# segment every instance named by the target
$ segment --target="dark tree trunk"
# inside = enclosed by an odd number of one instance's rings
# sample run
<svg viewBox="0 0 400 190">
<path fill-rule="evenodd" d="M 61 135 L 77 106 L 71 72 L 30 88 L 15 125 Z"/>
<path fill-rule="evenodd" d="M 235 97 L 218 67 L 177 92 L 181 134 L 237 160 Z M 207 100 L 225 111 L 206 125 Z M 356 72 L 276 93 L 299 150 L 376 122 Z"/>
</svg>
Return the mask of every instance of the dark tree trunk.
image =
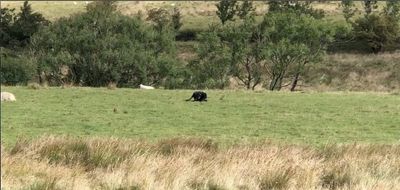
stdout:
<svg viewBox="0 0 400 190">
<path fill-rule="evenodd" d="M 293 91 L 291 92 L 295 91 L 295 89 L 297 85 L 300 74 L 300 72 L 297 72 L 294 77 L 291 85 L 290 91 Z"/>
<path fill-rule="evenodd" d="M 246 60 L 247 64 L 246 62 L 245 66 L 247 73 L 247 83 L 246 85 L 248 91 L 251 87 L 252 77 L 252 75 L 249 63 L 249 58 L 245 58 L 248 60 Z"/>
<path fill-rule="evenodd" d="M 280 75 L 276 76 L 273 77 L 269 87 L 269 90 L 273 91 L 274 90 L 278 90 L 278 91 L 280 90 L 282 86 L 283 74 L 278 74 Z"/>
<path fill-rule="evenodd" d="M 277 84 L 278 79 L 275 75 L 272 79 L 271 84 L 270 82 L 269 90 L 273 91 L 275 88 Z"/>
<path fill-rule="evenodd" d="M 43 81 L 41 73 L 38 69 L 37 71 L 38 78 L 39 80 L 39 84 L 41 84 L 42 86 L 43 82 Z"/>
<path fill-rule="evenodd" d="M 309 61 L 305 61 L 301 64 L 299 64 L 295 75 L 293 78 L 291 85 L 290 91 L 293 91 L 291 92 L 295 91 L 296 86 L 297 86 L 301 71 L 307 63 Z"/>
<path fill-rule="evenodd" d="M 260 83 L 260 79 L 258 79 L 253 83 L 252 88 L 252 90 L 255 90 L 255 87 Z"/>
</svg>

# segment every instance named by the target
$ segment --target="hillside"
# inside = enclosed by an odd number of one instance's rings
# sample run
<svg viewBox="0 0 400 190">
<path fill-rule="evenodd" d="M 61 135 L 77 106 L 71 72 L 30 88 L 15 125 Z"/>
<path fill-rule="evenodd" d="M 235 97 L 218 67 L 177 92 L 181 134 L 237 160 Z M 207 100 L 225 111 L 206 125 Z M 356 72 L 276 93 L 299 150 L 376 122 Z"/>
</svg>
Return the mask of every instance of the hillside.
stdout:
<svg viewBox="0 0 400 190">
<path fill-rule="evenodd" d="M 215 11 L 216 11 L 216 2 L 212 1 L 211 2 L 203 1 L 128 1 L 121 1 L 117 3 L 118 5 L 118 10 L 127 15 L 134 15 L 139 13 L 146 14 L 149 9 L 156 8 L 164 8 L 171 9 L 175 7 L 179 8 L 183 17 L 183 29 L 206 28 L 210 22 L 218 21 Z M 59 18 L 85 11 L 85 6 L 91 1 L 34 1 L 31 2 L 33 10 L 41 13 L 48 19 L 53 21 Z M 341 9 L 337 0 L 325 3 L 313 2 L 313 8 L 323 9 L 326 13 L 328 19 L 339 20 L 344 20 L 341 15 Z M 268 5 L 263 2 L 255 2 L 256 14 L 260 16 L 267 11 Z M 23 2 L 19 1 L 2 1 L 1 3 L 2 7 L 6 7 L 19 9 Z M 362 7 L 361 2 L 356 2 L 356 6 L 360 11 Z M 380 6 L 384 4 L 384 2 L 379 2 Z"/>
</svg>

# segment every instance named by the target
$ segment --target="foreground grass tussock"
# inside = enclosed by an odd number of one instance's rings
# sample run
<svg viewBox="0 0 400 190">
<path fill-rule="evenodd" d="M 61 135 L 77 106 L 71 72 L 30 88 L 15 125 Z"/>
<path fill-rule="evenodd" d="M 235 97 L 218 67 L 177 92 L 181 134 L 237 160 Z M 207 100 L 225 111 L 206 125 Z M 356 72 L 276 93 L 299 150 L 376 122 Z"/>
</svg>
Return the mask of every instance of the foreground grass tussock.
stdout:
<svg viewBox="0 0 400 190">
<path fill-rule="evenodd" d="M 2 148 L 1 163 L 2 171 L 1 176 L 4 189 L 258 189 L 262 190 L 273 189 L 400 189 L 400 145 L 332 145 L 319 148 L 296 145 L 282 145 L 268 142 L 249 145 L 238 145 L 222 148 L 212 141 L 199 139 L 175 139 L 161 140 L 155 143 L 116 139 L 82 139 L 66 137 L 50 137 L 38 139 L 33 142 L 19 141 L 12 147 Z"/>
</svg>

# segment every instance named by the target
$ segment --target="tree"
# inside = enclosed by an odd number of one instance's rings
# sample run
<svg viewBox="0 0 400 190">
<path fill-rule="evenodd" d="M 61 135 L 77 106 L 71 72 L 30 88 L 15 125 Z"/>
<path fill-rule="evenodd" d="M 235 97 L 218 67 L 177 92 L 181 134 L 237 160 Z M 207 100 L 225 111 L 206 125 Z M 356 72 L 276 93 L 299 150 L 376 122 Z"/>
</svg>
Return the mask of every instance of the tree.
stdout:
<svg viewBox="0 0 400 190">
<path fill-rule="evenodd" d="M 388 16 L 392 17 L 396 19 L 400 20 L 400 1 L 398 0 L 388 0 L 387 2 L 386 0 L 386 5 L 384 9 L 384 13 Z"/>
<path fill-rule="evenodd" d="M 371 14 L 373 10 L 378 8 L 377 1 L 378 0 L 363 0 L 364 2 L 364 6 L 365 14 L 367 15 Z"/>
<path fill-rule="evenodd" d="M 384 9 L 384 13 L 389 21 L 389 22 L 393 24 L 391 25 L 393 28 L 397 28 L 397 32 L 395 36 L 393 37 L 397 38 L 397 48 L 400 48 L 400 8 L 400 1 L 396 0 L 388 0 Z M 393 41 L 396 43 L 396 40 Z"/>
<path fill-rule="evenodd" d="M 239 18 L 244 19 L 250 14 L 254 12 L 255 11 L 255 7 L 254 9 L 252 1 L 246 0 L 244 0 L 239 6 L 238 4 L 236 9 L 237 11 L 237 16 L 238 14 Z"/>
<path fill-rule="evenodd" d="M 259 31 L 255 21 L 254 17 L 246 17 L 241 24 L 228 26 L 224 29 L 224 33 L 223 40 L 227 45 L 229 47 L 228 51 L 231 57 L 232 62 L 231 65 L 231 72 L 232 76 L 236 77 L 247 89 L 253 89 L 262 82 L 263 68 L 265 61 L 262 52 L 265 48 L 265 42 L 259 35 Z"/>
<path fill-rule="evenodd" d="M 293 12 L 299 14 L 307 14 L 317 19 L 321 19 L 325 16 L 325 12 L 321 9 L 313 9 L 311 5 L 312 1 L 304 1 L 304 2 L 288 0 L 284 0 L 280 1 L 270 1 L 268 2 L 269 6 L 269 13 L 276 12 Z"/>
<path fill-rule="evenodd" d="M 154 22 L 157 30 L 160 32 L 164 30 L 166 28 L 170 27 L 172 23 L 171 22 L 171 16 L 167 9 L 161 8 L 153 8 L 148 11 L 148 16 L 146 20 Z"/>
<path fill-rule="evenodd" d="M 0 24 L 0 43 L 2 47 L 7 47 L 12 38 L 12 26 L 14 22 L 15 16 L 15 12 L 14 14 L 15 9 L 1 8 L 0 11 L 0 17 L 1 15 Z"/>
<path fill-rule="evenodd" d="M 242 22 L 238 23 L 231 23 L 222 26 L 214 25 L 206 32 L 201 36 L 199 50 L 198 48 L 199 59 L 196 64 L 204 66 L 204 69 L 195 68 L 201 72 L 199 73 L 204 81 L 210 80 L 214 80 L 219 88 L 223 88 L 230 77 L 234 77 L 236 79 L 248 89 L 253 89 L 262 82 L 265 59 L 263 52 L 266 47 L 265 41 L 260 37 L 260 33 L 254 17 L 251 15 L 244 18 Z"/>
<path fill-rule="evenodd" d="M 175 59 L 175 53 L 174 34 L 171 29 L 166 29 L 160 32 L 154 27 L 136 18 L 125 16 L 118 12 L 114 11 L 113 4 L 98 2 L 89 6 L 87 12 L 60 19 L 48 27 L 44 28 L 33 36 L 31 48 L 40 63 L 38 67 L 38 73 L 44 72 L 49 80 L 50 78 L 53 85 L 58 85 L 63 82 L 67 81 L 77 85 L 92 86 L 104 86 L 111 82 L 115 83 L 119 86 L 136 86 L 141 83 L 158 85 L 163 83 L 173 76 L 174 70 L 178 63 Z M 65 65 L 68 69 L 67 79 L 61 78 L 60 71 Z"/>
<path fill-rule="evenodd" d="M 175 7 L 173 10 L 172 16 L 172 20 L 173 28 L 176 30 L 174 31 L 179 31 L 179 30 L 182 26 L 183 25 L 181 21 L 181 16 L 179 8 Z"/>
<path fill-rule="evenodd" d="M 379 15 L 380 14 L 373 13 L 357 19 L 353 25 L 354 30 L 354 34 L 357 39 L 366 43 L 374 54 L 384 50 L 388 46 L 392 45 L 400 37 L 399 32 L 400 26 L 398 21 L 392 17 L 383 14 Z"/>
<path fill-rule="evenodd" d="M 221 39 L 221 28 L 217 25 L 211 25 L 208 31 L 203 33 L 199 37 L 199 44 L 196 50 L 199 57 L 190 63 L 189 67 L 192 73 L 192 83 L 196 84 L 196 88 L 218 88 L 223 89 L 227 84 L 230 76 L 231 66 L 231 58 L 229 52 L 229 48 Z"/>
<path fill-rule="evenodd" d="M 30 59 L 26 54 L 18 55 L 18 52 L 1 47 L 0 52 L 0 58 L 1 62 L 0 67 L 0 78 L 1 84 L 13 85 L 20 84 L 27 84 L 28 81 L 32 80 L 35 75 L 36 67 L 34 60 Z"/>
<path fill-rule="evenodd" d="M 26 0 L 21 8 L 21 12 L 16 15 L 15 23 L 14 23 L 13 27 L 13 31 L 15 38 L 19 41 L 22 46 L 24 46 L 28 44 L 31 36 L 37 31 L 41 25 L 46 25 L 49 23 L 41 14 L 33 12 L 30 4 L 28 4 L 28 0 L 27 2 Z"/>
<path fill-rule="evenodd" d="M 282 86 L 283 80 L 287 72 L 289 66 L 293 64 L 303 62 L 306 56 L 308 49 L 304 44 L 294 44 L 287 39 L 283 39 L 275 43 L 270 44 L 269 59 L 272 64 L 270 65 L 269 72 L 271 75 L 271 81 L 269 86 L 269 90 L 273 91 L 274 90 L 280 90 Z"/>
<path fill-rule="evenodd" d="M 265 16 L 263 21 L 260 23 L 260 27 L 263 32 L 264 37 L 268 43 L 267 59 L 270 63 L 268 69 L 271 76 L 271 82 L 269 86 L 269 90 L 280 90 L 284 78 L 287 73 L 289 68 L 293 68 L 292 75 L 291 90 L 294 91 L 298 83 L 299 78 L 307 64 L 315 62 L 319 60 L 326 50 L 328 43 L 332 41 L 335 31 L 325 21 L 317 19 L 309 15 L 298 15 L 297 13 L 289 12 L 273 12 Z"/>
<path fill-rule="evenodd" d="M 148 11 L 148 16 L 146 20 L 148 21 L 152 21 L 155 25 L 156 30 L 161 33 L 166 32 L 170 32 L 175 31 L 173 32 L 177 33 L 182 25 L 181 19 L 181 15 L 179 10 L 176 6 L 172 11 L 162 8 L 154 8 Z"/>
<path fill-rule="evenodd" d="M 352 0 L 342 0 L 340 5 L 343 9 L 342 11 L 345 18 L 346 22 L 349 22 L 350 20 L 355 14 L 357 10 L 357 8 L 354 9 L 355 5 L 354 6 L 354 1 Z"/>
<path fill-rule="evenodd" d="M 231 20 L 233 20 L 235 15 L 236 15 L 237 10 L 236 9 L 236 5 L 237 1 L 235 0 L 221 0 L 217 5 L 216 3 L 217 9 L 216 15 L 220 18 L 220 20 L 223 25 L 228 21 Z"/>
<path fill-rule="evenodd" d="M 2 8 L 1 11 L 1 27 L 0 31 L 1 43 L 3 47 L 12 47 L 10 48 L 24 47 L 29 44 L 30 38 L 34 33 L 38 31 L 41 26 L 48 25 L 49 21 L 44 18 L 42 14 L 33 12 L 30 4 L 28 4 L 28 1 L 25 1 L 22 7 L 20 9 L 22 10 L 17 14 L 14 13 L 14 9 Z"/>
<path fill-rule="evenodd" d="M 353 22 L 349 22 L 350 17 L 353 16 L 353 10 L 349 7 L 353 6 L 352 0 L 343 0 L 341 5 L 345 6 L 344 11 L 345 18 L 352 27 L 352 31 L 350 37 L 346 37 L 352 41 L 356 40 L 360 43 L 364 44 L 372 53 L 376 53 L 396 47 L 396 42 L 400 37 L 400 1 L 396 0 L 391 0 L 387 1 L 383 11 L 379 13 L 373 10 L 378 8 L 377 0 L 364 0 L 363 3 L 365 11 L 364 16 L 358 18 Z"/>
<path fill-rule="evenodd" d="M 97 16 L 108 15 L 113 14 L 117 9 L 116 1 L 110 0 L 104 0 L 102 1 L 96 1 L 89 3 L 86 7 L 87 12 Z"/>
</svg>

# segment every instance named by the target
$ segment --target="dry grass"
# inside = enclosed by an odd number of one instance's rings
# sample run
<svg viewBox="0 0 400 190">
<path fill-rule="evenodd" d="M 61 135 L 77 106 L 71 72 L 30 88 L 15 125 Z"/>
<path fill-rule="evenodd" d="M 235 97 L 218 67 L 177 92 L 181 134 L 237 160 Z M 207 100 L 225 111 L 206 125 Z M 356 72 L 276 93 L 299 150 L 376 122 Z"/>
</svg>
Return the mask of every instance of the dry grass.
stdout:
<svg viewBox="0 0 400 190">
<path fill-rule="evenodd" d="M 42 88 L 46 88 L 44 87 L 43 87 L 39 84 L 35 82 L 30 82 L 32 83 L 28 83 L 27 86 L 28 89 L 32 89 L 37 90 Z"/>
<path fill-rule="evenodd" d="M 239 145 L 221 148 L 211 141 L 199 139 L 171 139 L 152 143 L 140 141 L 115 139 L 79 139 L 67 137 L 49 137 L 37 140 L 33 142 L 21 141 L 6 150 L 2 147 L 1 164 L 1 186 L 7 189 L 381 189 L 400 189 L 400 145 L 332 145 L 319 148 L 296 145 L 283 145 L 267 142 L 249 145 Z"/>
<path fill-rule="evenodd" d="M 117 84 L 113 82 L 110 82 L 109 84 L 108 82 L 107 89 L 112 90 L 118 89 L 117 88 Z"/>
<path fill-rule="evenodd" d="M 392 53 L 386 53 L 365 55 L 359 54 L 345 54 L 343 53 L 339 54 L 327 55 L 323 62 L 313 65 L 309 65 L 310 67 L 305 77 L 306 83 L 310 89 L 318 89 L 322 91 L 337 90 L 366 91 L 375 91 L 396 92 L 400 86 L 400 52 L 394 52 Z"/>
<path fill-rule="evenodd" d="M 216 7 L 216 1 L 118 1 L 118 8 L 123 14 L 130 15 L 136 14 L 140 11 L 145 12 L 153 8 L 160 8 L 158 7 L 169 8 L 178 7 L 182 10 L 182 14 L 186 16 L 206 16 L 215 15 Z M 86 1 L 38 1 L 34 1 L 29 3 L 31 3 L 34 10 L 43 13 L 48 19 L 53 19 L 84 11 L 86 5 Z M 341 14 L 341 9 L 338 1 L 330 1 L 328 2 L 313 2 L 312 6 L 317 9 L 322 9 L 329 15 Z M 268 9 L 268 5 L 264 2 L 254 2 L 257 14 L 265 13 Z M 19 7 L 24 3 L 20 1 L 6 1 L 2 3 L 2 7 L 16 8 L 19 12 Z M 356 8 L 361 11 L 363 8 L 362 2 L 355 2 Z M 379 9 L 383 8 L 385 4 L 382 0 L 379 4 Z M 57 10 L 61 8 L 61 11 Z"/>
</svg>

